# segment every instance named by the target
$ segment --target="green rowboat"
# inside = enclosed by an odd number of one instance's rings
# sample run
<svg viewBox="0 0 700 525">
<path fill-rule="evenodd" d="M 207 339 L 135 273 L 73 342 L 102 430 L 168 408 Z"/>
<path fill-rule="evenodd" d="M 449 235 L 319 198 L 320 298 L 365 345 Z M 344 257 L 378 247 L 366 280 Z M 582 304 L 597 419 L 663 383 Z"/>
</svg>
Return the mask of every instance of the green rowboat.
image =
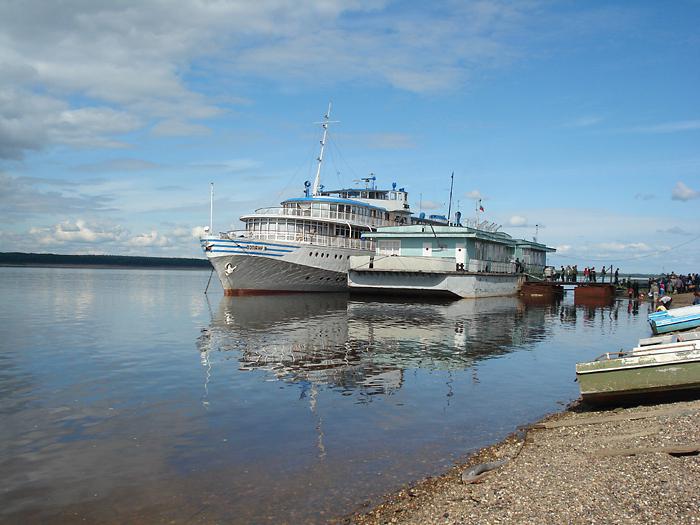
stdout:
<svg viewBox="0 0 700 525">
<path fill-rule="evenodd" d="M 682 391 L 700 390 L 700 341 L 689 341 L 638 347 L 628 352 L 608 353 L 591 362 L 576 364 L 576 374 L 580 387 L 582 400 L 593 403 L 605 403 L 613 401 L 640 398 L 654 394 L 661 394 Z"/>
</svg>

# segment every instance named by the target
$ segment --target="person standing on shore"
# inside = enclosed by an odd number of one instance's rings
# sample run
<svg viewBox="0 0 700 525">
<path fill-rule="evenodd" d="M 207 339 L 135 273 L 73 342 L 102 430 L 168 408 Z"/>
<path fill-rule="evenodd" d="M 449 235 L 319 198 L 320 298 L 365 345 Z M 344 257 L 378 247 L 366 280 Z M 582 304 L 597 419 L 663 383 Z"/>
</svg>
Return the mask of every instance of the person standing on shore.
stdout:
<svg viewBox="0 0 700 525">
<path fill-rule="evenodd" d="M 619 268 L 617 268 L 614 273 L 614 284 L 617 285 L 619 284 Z"/>
<path fill-rule="evenodd" d="M 601 270 L 601 282 L 605 283 L 606 273 L 606 268 L 604 265 Z"/>
<path fill-rule="evenodd" d="M 589 271 L 589 281 L 595 283 L 596 281 L 596 276 L 595 267 L 591 267 Z"/>
</svg>

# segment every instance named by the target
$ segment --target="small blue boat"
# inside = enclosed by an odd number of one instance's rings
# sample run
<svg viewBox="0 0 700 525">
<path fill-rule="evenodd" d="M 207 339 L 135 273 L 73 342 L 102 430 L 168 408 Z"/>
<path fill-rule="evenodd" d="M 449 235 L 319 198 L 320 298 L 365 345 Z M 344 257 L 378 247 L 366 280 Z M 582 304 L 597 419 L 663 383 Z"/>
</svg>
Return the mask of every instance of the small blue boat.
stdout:
<svg viewBox="0 0 700 525">
<path fill-rule="evenodd" d="M 675 331 L 686 330 L 700 327 L 700 305 L 678 308 L 666 311 L 656 312 L 649 315 L 648 318 L 653 333 L 657 335 Z"/>
</svg>

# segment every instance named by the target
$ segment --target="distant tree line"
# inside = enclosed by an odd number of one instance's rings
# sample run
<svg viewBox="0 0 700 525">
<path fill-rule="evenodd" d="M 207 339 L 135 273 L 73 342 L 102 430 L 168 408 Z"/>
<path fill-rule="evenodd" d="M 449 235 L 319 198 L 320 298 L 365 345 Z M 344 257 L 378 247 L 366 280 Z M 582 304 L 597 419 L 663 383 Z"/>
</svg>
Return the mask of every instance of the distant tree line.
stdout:
<svg viewBox="0 0 700 525">
<path fill-rule="evenodd" d="M 91 266 L 149 267 L 196 268 L 210 268 L 210 264 L 207 259 L 155 257 L 108 255 L 76 255 L 46 254 L 11 252 L 0 252 L 0 266 L 64 266 L 68 265 Z"/>
</svg>

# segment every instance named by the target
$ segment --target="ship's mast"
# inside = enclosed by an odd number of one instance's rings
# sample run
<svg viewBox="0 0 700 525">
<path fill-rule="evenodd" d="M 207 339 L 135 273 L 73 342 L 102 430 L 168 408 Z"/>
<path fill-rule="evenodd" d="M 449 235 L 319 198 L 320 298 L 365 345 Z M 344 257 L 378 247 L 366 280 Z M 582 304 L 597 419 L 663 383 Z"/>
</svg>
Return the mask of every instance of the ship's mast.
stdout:
<svg viewBox="0 0 700 525">
<path fill-rule="evenodd" d="M 330 101 L 327 112 L 324 116 L 324 121 L 319 123 L 323 126 L 323 135 L 320 144 L 320 153 L 317 159 L 317 170 L 312 189 L 312 196 L 317 196 L 320 191 L 320 179 L 321 169 L 326 141 L 327 136 L 328 126 L 331 123 L 336 123 L 340 121 L 329 121 L 332 105 Z"/>
</svg>

